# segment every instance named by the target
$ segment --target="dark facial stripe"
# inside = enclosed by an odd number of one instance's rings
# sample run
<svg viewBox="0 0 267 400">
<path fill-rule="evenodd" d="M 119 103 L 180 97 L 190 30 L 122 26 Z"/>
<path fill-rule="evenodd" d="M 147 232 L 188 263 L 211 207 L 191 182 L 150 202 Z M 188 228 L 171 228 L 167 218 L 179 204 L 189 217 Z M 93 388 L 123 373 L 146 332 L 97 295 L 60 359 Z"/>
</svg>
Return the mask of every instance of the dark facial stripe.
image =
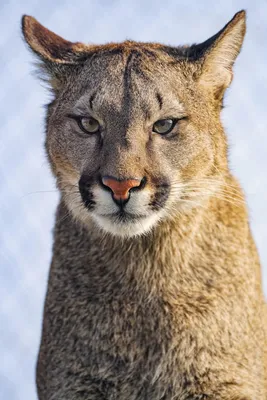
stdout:
<svg viewBox="0 0 267 400">
<path fill-rule="evenodd" d="M 131 51 L 127 59 L 125 68 L 124 73 L 124 87 L 129 90 L 130 84 L 131 72 L 131 68 L 134 57 L 139 53 L 135 51 Z"/>
<path fill-rule="evenodd" d="M 125 87 L 129 88 L 131 83 L 131 71 L 134 71 L 135 74 L 143 78 L 145 82 L 149 83 L 150 79 L 149 78 L 144 72 L 140 64 L 140 61 L 142 57 L 142 53 L 140 51 L 136 50 L 132 50 L 128 57 L 125 68 L 124 75 L 124 83 Z"/>
<path fill-rule="evenodd" d="M 92 94 L 89 100 L 90 107 L 93 111 L 93 102 L 96 96 L 96 92 Z"/>
<path fill-rule="evenodd" d="M 162 109 L 163 101 L 163 99 L 161 95 L 157 92 L 156 97 L 159 104 L 159 108 Z"/>
<path fill-rule="evenodd" d="M 146 75 L 142 69 L 141 60 L 146 52 L 142 53 L 142 50 L 133 49 L 128 56 L 125 67 L 123 79 L 124 81 L 124 94 L 122 102 L 124 109 L 124 127 L 126 133 L 131 120 L 131 106 L 132 108 L 131 99 L 131 93 L 133 89 L 132 86 L 132 71 L 139 78 L 143 80 L 144 85 L 152 84 L 150 78 Z M 146 105 L 142 109 L 147 120 L 150 119 L 150 113 Z M 136 98 L 136 92 L 135 95 Z M 124 144 L 127 145 L 127 143 Z"/>
<path fill-rule="evenodd" d="M 133 66 L 134 58 L 140 53 L 134 50 L 132 51 L 131 51 L 127 59 L 125 67 L 123 79 L 124 81 L 124 93 L 122 101 L 123 106 L 124 110 L 124 123 L 125 135 L 126 133 L 130 123 L 131 117 L 131 105 L 130 101 L 131 89 L 131 70 Z M 126 140 L 125 143 L 126 148 L 128 144 Z"/>
</svg>

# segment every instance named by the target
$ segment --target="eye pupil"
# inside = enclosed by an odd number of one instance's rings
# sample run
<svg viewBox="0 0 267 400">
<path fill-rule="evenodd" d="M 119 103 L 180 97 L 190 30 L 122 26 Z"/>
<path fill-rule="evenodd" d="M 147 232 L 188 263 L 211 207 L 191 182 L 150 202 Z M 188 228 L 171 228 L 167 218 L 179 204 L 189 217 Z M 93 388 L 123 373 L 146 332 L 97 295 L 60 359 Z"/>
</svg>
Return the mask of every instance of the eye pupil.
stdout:
<svg viewBox="0 0 267 400">
<path fill-rule="evenodd" d="M 87 118 L 83 117 L 78 121 L 81 129 L 87 133 L 96 133 L 99 131 L 100 127 L 100 126 L 99 122 L 95 119 L 91 117 Z"/>
</svg>

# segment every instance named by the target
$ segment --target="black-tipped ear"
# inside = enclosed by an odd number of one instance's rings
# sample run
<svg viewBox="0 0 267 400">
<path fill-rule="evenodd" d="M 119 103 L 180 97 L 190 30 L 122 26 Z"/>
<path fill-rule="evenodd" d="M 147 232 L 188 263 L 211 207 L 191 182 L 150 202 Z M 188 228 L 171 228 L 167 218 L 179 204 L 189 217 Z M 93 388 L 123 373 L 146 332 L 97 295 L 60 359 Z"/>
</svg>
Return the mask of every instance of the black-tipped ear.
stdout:
<svg viewBox="0 0 267 400">
<path fill-rule="evenodd" d="M 243 10 L 238 12 L 226 26 L 215 35 L 203 43 L 191 47 L 190 51 L 191 57 L 202 60 L 202 72 L 199 80 L 202 85 L 208 86 L 216 92 L 219 97 L 219 92 L 223 92 L 231 83 L 233 75 L 233 65 L 241 49 L 246 30 L 246 12 Z"/>
<path fill-rule="evenodd" d="M 45 76 L 45 80 L 48 81 L 54 90 L 58 90 L 65 81 L 67 69 L 73 66 L 78 65 L 86 58 L 88 51 L 88 46 L 81 43 L 73 43 L 62 38 L 41 25 L 34 17 L 24 15 L 22 19 L 22 30 L 25 40 L 31 49 L 38 57 L 42 61 L 38 65 L 39 69 Z"/>
</svg>

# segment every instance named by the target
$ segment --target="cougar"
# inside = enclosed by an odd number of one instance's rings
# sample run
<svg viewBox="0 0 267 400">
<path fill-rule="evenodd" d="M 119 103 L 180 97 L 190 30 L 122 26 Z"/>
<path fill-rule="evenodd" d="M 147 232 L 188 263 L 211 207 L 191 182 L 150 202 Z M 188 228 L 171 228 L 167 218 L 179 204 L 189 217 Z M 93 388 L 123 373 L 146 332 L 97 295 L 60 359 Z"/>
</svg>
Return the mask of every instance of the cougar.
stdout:
<svg viewBox="0 0 267 400">
<path fill-rule="evenodd" d="M 160 44 L 129 41 L 99 45 L 72 43 L 51 32 L 30 16 L 23 16 L 22 29 L 26 41 L 37 57 L 39 71 L 52 90 L 53 98 L 47 107 L 46 128 L 46 152 L 61 195 L 56 215 L 53 252 L 44 312 L 42 335 L 37 366 L 37 387 L 40 400 L 267 400 L 266 308 L 261 281 L 261 270 L 256 248 L 251 234 L 245 198 L 238 182 L 229 170 L 227 139 L 220 118 L 224 94 L 233 77 L 233 64 L 240 51 L 246 28 L 246 14 L 240 10 L 224 28 L 203 43 L 177 47 Z"/>
</svg>

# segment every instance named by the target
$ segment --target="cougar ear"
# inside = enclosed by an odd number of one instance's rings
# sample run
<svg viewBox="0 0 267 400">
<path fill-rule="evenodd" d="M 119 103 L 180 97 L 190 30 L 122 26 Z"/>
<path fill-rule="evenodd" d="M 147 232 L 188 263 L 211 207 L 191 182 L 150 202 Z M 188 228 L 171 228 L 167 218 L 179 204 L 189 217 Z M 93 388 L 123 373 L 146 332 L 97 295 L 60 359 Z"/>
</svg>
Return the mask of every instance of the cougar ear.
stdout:
<svg viewBox="0 0 267 400">
<path fill-rule="evenodd" d="M 233 65 L 241 49 L 246 30 L 246 12 L 243 10 L 236 14 L 228 24 L 215 35 L 203 43 L 198 45 L 192 46 L 191 50 L 197 58 L 201 60 L 202 64 L 202 71 L 200 77 L 200 83 L 213 89 L 217 96 L 218 97 L 222 96 L 223 92 L 231 83 L 233 75 Z"/>
<path fill-rule="evenodd" d="M 31 49 L 38 57 L 41 61 L 38 68 L 47 76 L 50 83 L 54 89 L 58 89 L 59 87 L 65 79 L 66 71 L 66 67 L 71 66 L 79 65 L 84 59 L 88 50 L 87 46 L 80 43 L 73 43 L 62 38 L 49 30 L 43 26 L 33 17 L 24 15 L 22 19 L 22 30 L 25 40 Z"/>
<path fill-rule="evenodd" d="M 22 18 L 22 30 L 24 37 L 26 41 L 30 47 L 42 60 L 47 61 L 66 64 L 70 64 L 77 63 L 79 59 L 82 54 L 86 50 L 86 46 L 79 42 L 75 43 L 68 41 L 57 35 L 43 26 L 33 17 L 24 15 Z"/>
</svg>

